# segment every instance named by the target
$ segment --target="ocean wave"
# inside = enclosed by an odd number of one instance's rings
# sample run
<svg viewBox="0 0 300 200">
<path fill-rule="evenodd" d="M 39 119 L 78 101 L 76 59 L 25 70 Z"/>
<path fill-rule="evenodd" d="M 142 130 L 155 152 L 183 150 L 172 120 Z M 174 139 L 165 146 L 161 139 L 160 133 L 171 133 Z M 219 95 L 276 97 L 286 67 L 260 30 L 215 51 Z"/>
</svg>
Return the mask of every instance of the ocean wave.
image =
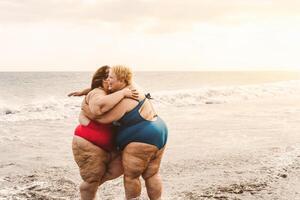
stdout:
<svg viewBox="0 0 300 200">
<path fill-rule="evenodd" d="M 273 97 L 285 95 L 287 96 L 292 95 L 300 95 L 300 80 L 295 81 L 289 81 L 265 84 L 257 85 L 227 86 L 225 87 L 205 87 L 198 89 L 175 90 L 171 91 L 158 91 L 151 94 L 154 99 L 153 101 L 156 106 L 161 107 L 165 107 L 172 106 L 179 107 L 206 104 L 220 104 L 241 101 L 252 100 L 269 97 Z M 43 100 L 37 100 L 33 103 L 20 105 L 13 105 L 5 104 L 0 100 L 0 121 L 16 121 L 39 120 L 59 120 L 76 116 L 79 114 L 82 98 L 74 97 L 71 98 L 67 97 L 53 97 Z"/>
<path fill-rule="evenodd" d="M 52 97 L 44 100 L 37 100 L 32 103 L 21 105 L 10 105 L 6 104 L 5 106 L 0 106 L 0 121 L 17 121 L 40 120 L 59 120 L 78 115 L 80 110 L 81 100 L 80 98 L 60 98 L 62 99 Z"/>
<path fill-rule="evenodd" d="M 247 85 L 219 87 L 205 87 L 197 89 L 192 89 L 169 91 L 163 91 L 157 92 L 152 95 L 154 98 L 156 103 L 163 106 L 168 106 L 172 105 L 179 106 L 188 106 L 206 104 L 220 104 L 224 103 L 240 101 L 251 100 L 262 98 L 273 97 L 285 95 L 300 95 L 300 80 L 295 80 L 293 81 L 289 81 L 272 83 L 256 85 Z"/>
</svg>

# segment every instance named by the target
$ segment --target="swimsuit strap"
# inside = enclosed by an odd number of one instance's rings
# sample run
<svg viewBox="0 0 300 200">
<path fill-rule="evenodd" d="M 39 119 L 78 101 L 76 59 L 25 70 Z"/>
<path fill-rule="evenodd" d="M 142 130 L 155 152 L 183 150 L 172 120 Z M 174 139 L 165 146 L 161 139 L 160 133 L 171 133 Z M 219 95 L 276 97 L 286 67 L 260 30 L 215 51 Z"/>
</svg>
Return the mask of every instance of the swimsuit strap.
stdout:
<svg viewBox="0 0 300 200">
<path fill-rule="evenodd" d="M 142 99 L 144 100 L 139 101 L 139 104 L 135 107 L 137 108 L 134 108 L 138 110 L 143 104 L 147 98 Z"/>
<path fill-rule="evenodd" d="M 153 99 L 150 94 L 151 93 L 147 93 L 145 96 L 147 97 L 145 98 L 141 101 L 140 100 L 139 105 L 134 109 L 139 110 L 141 106 L 142 106 L 146 99 L 152 100 Z M 152 116 L 154 117 L 158 117 L 158 116 L 156 113 Z M 151 106 L 154 111 L 152 104 L 150 103 Z"/>
<path fill-rule="evenodd" d="M 147 93 L 146 95 L 145 93 L 145 97 L 150 100 L 153 100 L 153 98 L 150 93 Z M 150 103 L 150 104 L 153 110 L 154 110 L 154 109 L 151 102 Z M 153 117 L 158 117 L 157 113 L 156 115 L 155 113 Z"/>
<path fill-rule="evenodd" d="M 145 96 L 146 98 L 151 100 L 152 99 L 153 99 L 150 93 L 149 93 L 145 94 Z"/>
<path fill-rule="evenodd" d="M 138 101 L 138 102 L 145 101 L 143 100 L 148 99 L 152 100 L 153 99 L 150 93 L 146 93 L 145 95 L 145 99 L 144 99 L 140 101 L 137 99 L 132 99 Z"/>
<path fill-rule="evenodd" d="M 140 101 L 136 99 L 133 100 L 135 100 L 139 102 L 139 103 L 136 107 L 136 109 L 138 109 L 142 106 L 146 99 L 153 99 L 150 94 L 151 93 L 147 93 L 146 95 L 145 93 L 145 98 Z"/>
</svg>

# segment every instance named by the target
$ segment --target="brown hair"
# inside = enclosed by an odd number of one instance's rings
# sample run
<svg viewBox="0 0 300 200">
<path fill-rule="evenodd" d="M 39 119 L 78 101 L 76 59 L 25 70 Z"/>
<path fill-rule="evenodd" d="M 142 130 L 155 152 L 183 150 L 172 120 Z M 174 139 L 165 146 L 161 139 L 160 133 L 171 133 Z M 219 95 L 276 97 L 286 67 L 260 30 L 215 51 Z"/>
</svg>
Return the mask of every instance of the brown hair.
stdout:
<svg viewBox="0 0 300 200">
<path fill-rule="evenodd" d="M 129 67 L 121 65 L 116 65 L 111 68 L 112 72 L 113 71 L 116 76 L 118 80 L 123 81 L 124 81 L 126 85 L 128 85 L 132 84 L 132 80 L 133 76 L 132 70 Z"/>
<path fill-rule="evenodd" d="M 92 90 L 99 87 L 103 87 L 103 80 L 107 79 L 108 77 L 110 67 L 106 65 L 101 67 L 94 73 L 91 84 L 91 88 Z"/>
</svg>

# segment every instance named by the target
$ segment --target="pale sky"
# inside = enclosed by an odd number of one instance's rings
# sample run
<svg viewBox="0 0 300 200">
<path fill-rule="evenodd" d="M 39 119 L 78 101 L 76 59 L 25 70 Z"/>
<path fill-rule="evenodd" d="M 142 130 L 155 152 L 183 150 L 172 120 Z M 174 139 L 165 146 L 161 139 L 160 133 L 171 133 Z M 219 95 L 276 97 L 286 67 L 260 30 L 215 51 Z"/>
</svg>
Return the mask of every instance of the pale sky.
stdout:
<svg viewBox="0 0 300 200">
<path fill-rule="evenodd" d="M 0 71 L 92 71 L 102 65 L 124 64 L 130 66 L 135 70 L 269 70 L 300 70 L 300 0 L 150 0 L 0 0 Z"/>
</svg>

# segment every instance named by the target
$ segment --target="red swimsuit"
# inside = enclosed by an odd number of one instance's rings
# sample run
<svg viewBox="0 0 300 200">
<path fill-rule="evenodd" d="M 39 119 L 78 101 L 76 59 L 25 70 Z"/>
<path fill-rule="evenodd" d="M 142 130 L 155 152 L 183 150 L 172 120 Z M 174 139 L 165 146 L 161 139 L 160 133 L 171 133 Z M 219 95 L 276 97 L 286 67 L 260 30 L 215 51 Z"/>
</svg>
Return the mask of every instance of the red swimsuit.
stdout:
<svg viewBox="0 0 300 200">
<path fill-rule="evenodd" d="M 114 135 L 111 129 L 111 125 L 109 124 L 103 124 L 97 123 L 93 121 L 89 121 L 91 122 L 86 126 L 82 125 L 78 125 L 75 130 L 75 135 L 76 135 L 85 139 L 105 150 L 108 151 L 112 151 L 114 148 Z"/>
</svg>

